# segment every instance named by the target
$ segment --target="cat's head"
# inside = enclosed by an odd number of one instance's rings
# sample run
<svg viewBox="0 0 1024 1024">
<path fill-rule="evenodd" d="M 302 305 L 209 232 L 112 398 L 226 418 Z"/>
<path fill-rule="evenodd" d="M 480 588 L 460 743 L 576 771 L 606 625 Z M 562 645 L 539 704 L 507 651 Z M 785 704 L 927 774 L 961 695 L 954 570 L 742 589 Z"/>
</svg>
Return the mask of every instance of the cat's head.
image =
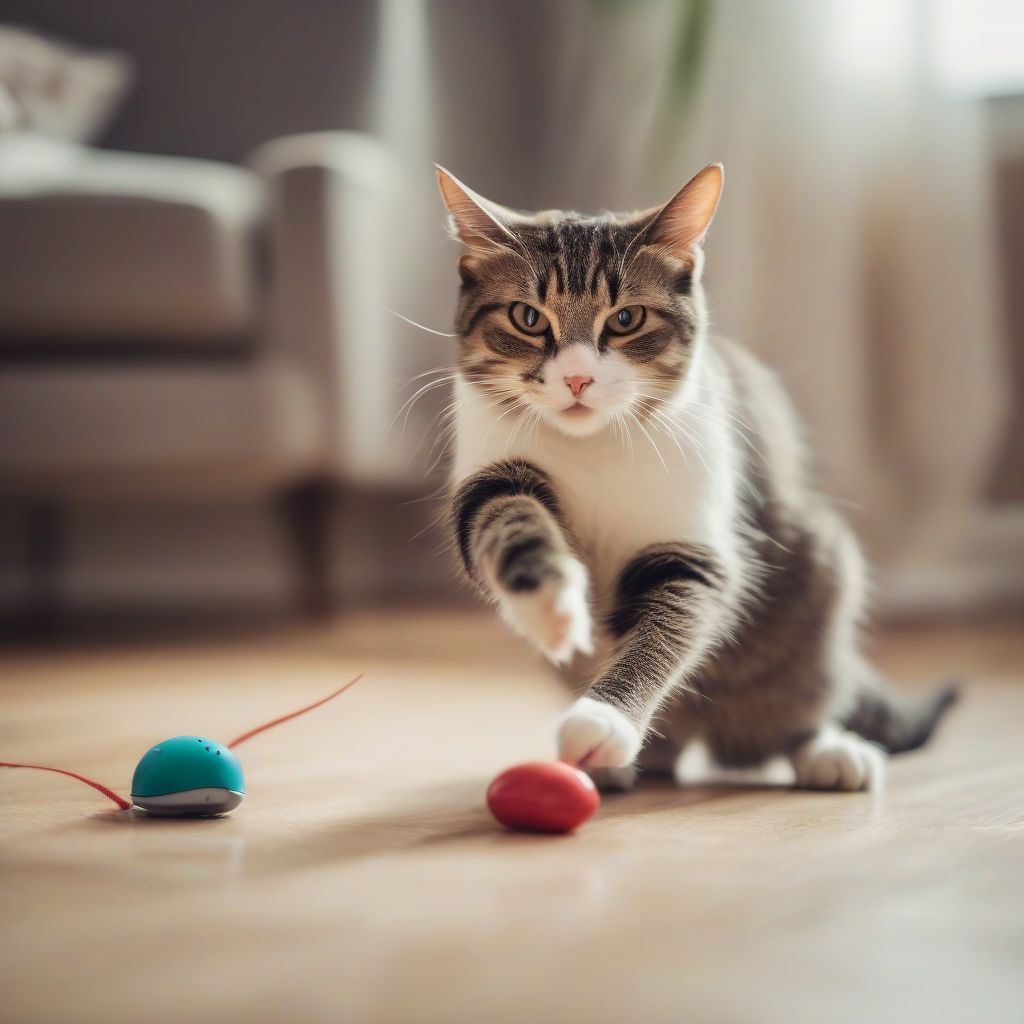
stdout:
<svg viewBox="0 0 1024 1024">
<path fill-rule="evenodd" d="M 703 263 L 701 245 L 719 201 L 723 180 L 722 166 L 714 163 L 700 172 L 665 205 L 640 214 L 587 216 L 558 210 L 529 215 L 511 211 L 479 196 L 441 168 L 437 168 L 440 188 L 451 217 L 451 232 L 467 249 L 458 262 L 462 284 L 455 326 L 460 340 L 459 369 L 464 378 L 493 395 L 496 402 L 526 406 L 567 434 L 582 436 L 601 430 L 619 415 L 639 414 L 673 395 L 684 382 L 707 318 L 699 279 Z"/>
</svg>

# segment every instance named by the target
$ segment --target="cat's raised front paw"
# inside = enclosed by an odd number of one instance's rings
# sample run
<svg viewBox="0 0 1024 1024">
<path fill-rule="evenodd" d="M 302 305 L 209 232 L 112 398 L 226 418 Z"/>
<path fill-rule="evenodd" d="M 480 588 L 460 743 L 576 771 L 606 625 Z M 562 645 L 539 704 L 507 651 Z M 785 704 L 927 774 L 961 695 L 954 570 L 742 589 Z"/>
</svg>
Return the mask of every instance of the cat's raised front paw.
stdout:
<svg viewBox="0 0 1024 1024">
<path fill-rule="evenodd" d="M 622 712 L 608 704 L 584 696 L 576 701 L 560 720 L 557 735 L 558 754 L 561 759 L 589 770 L 608 768 L 619 768 L 632 764 L 642 746 L 642 737 L 639 731 Z"/>
<path fill-rule="evenodd" d="M 796 776 L 796 786 L 803 788 L 843 791 L 874 790 L 881 789 L 884 785 L 886 761 L 884 752 L 876 746 L 853 733 L 828 726 L 796 750 L 791 757 Z"/>
<path fill-rule="evenodd" d="M 588 654 L 593 652 L 592 626 L 587 601 L 587 576 L 583 565 L 571 555 L 559 555 L 550 563 L 556 571 L 545 577 L 534 590 L 504 593 L 499 600 L 503 616 L 518 633 L 532 642 L 555 664 L 568 663 L 577 652 Z"/>
</svg>

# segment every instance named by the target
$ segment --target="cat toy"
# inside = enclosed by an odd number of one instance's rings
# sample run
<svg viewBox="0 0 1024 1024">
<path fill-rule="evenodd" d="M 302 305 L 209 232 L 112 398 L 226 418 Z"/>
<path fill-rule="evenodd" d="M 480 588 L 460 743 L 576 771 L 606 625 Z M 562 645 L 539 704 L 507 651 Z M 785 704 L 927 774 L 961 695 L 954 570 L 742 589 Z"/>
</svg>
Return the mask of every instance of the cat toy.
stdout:
<svg viewBox="0 0 1024 1024">
<path fill-rule="evenodd" d="M 99 782 L 77 772 L 50 766 L 0 761 L 0 768 L 20 768 L 47 771 L 67 776 L 91 786 L 125 812 L 134 808 L 150 815 L 168 817 L 213 817 L 234 811 L 243 801 L 246 791 L 243 769 L 233 750 L 255 736 L 320 707 L 344 693 L 362 679 L 362 673 L 320 700 L 250 729 L 225 745 L 193 734 L 174 737 L 153 746 L 142 757 L 134 771 L 129 800 Z M 506 827 L 526 831 L 559 834 L 571 831 L 592 817 L 601 800 L 591 779 L 584 772 L 564 762 L 532 762 L 508 768 L 493 781 L 487 791 L 487 804 L 494 817 Z"/>
<path fill-rule="evenodd" d="M 93 787 L 124 811 L 134 807 L 156 816 L 217 816 L 234 810 L 241 804 L 246 792 L 242 767 L 232 750 L 259 734 L 318 708 L 344 693 L 363 677 L 361 673 L 347 683 L 320 700 L 250 729 L 225 745 L 197 736 L 177 736 L 159 743 L 144 754 L 134 772 L 129 800 L 102 784 L 76 772 L 48 766 L 7 762 L 0 762 L 0 767 L 44 770 L 68 776 Z"/>
<path fill-rule="evenodd" d="M 600 803 L 600 796 L 593 781 L 585 772 L 564 761 L 526 763 L 509 768 L 496 777 L 486 792 L 489 810 L 501 824 L 517 830 L 559 834 L 570 832 L 587 821 L 596 811 Z"/>
</svg>

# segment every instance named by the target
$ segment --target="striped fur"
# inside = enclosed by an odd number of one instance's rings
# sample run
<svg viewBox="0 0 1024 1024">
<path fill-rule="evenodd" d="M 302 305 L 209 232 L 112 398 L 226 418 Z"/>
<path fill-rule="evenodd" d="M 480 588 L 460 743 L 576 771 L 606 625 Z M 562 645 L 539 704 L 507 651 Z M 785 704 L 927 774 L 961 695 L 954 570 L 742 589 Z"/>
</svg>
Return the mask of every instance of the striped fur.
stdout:
<svg viewBox="0 0 1024 1024">
<path fill-rule="evenodd" d="M 557 500 L 545 474 L 524 460 L 511 460 L 496 464 L 468 479 L 459 487 L 452 500 L 452 520 L 463 565 L 468 575 L 484 585 L 489 581 L 506 592 L 515 593 L 537 590 L 544 581 L 558 575 L 556 556 L 567 554 L 568 548 Z"/>
<path fill-rule="evenodd" d="M 861 736 L 894 751 L 923 743 L 950 702 L 948 693 L 914 704 L 894 698 L 860 654 L 858 636 L 863 610 L 863 561 L 850 531 L 814 486 L 796 418 L 777 380 L 744 350 L 707 336 L 701 246 L 721 189 L 721 170 L 710 167 L 661 208 L 636 215 L 518 214 L 489 203 L 441 171 L 440 180 L 457 237 L 467 246 L 459 266 L 457 415 L 452 523 L 464 568 L 515 628 L 558 664 L 571 662 L 579 697 L 559 723 L 559 755 L 595 771 L 618 770 L 636 763 L 663 771 L 689 741 L 700 738 L 723 765 L 754 765 L 776 755 L 790 756 L 798 785 L 848 790 L 879 785 L 884 767 L 879 750 Z M 538 311 L 523 322 L 520 303 Z"/>
<path fill-rule="evenodd" d="M 616 584 L 614 606 L 608 620 L 609 632 L 619 641 L 618 656 L 593 685 L 589 696 L 619 708 L 643 730 L 678 682 L 680 662 L 697 643 L 719 635 L 727 618 L 718 604 L 726 587 L 725 575 L 710 552 L 678 544 L 660 544 L 642 551 L 624 568 Z"/>
</svg>

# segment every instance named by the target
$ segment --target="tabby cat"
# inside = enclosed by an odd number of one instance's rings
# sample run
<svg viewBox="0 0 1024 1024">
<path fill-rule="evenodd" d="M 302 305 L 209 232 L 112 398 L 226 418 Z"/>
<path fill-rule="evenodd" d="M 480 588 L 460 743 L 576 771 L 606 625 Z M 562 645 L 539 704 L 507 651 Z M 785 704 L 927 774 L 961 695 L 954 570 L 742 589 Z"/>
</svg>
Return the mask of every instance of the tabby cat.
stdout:
<svg viewBox="0 0 1024 1024">
<path fill-rule="evenodd" d="M 949 688 L 914 700 L 892 693 L 858 651 L 864 587 L 863 559 L 849 529 L 813 484 L 795 413 L 775 377 L 745 350 L 710 337 L 701 280 L 704 240 L 722 193 L 723 167 L 706 166 L 665 205 L 639 214 L 517 213 L 482 198 L 440 167 L 437 172 L 453 235 L 466 247 L 458 263 L 456 422 L 451 520 L 464 570 L 515 629 L 556 664 L 572 665 L 580 694 L 556 726 L 559 757 L 628 785 L 636 770 L 670 771 L 687 741 L 699 737 L 723 766 L 754 766 L 778 754 L 790 758 L 798 787 L 843 790 L 875 789 L 884 779 L 885 755 L 924 744 L 955 693 Z"/>
</svg>

